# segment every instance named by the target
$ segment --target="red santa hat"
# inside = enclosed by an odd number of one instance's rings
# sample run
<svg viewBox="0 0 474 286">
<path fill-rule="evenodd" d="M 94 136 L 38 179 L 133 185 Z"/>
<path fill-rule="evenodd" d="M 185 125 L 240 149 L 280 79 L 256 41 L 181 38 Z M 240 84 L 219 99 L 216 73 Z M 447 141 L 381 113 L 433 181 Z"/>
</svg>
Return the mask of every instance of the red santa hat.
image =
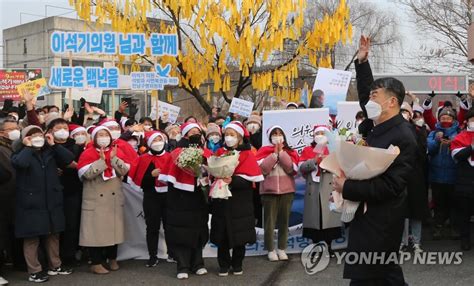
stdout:
<svg viewBox="0 0 474 286">
<path fill-rule="evenodd" d="M 313 133 L 322 132 L 330 132 L 330 128 L 328 126 L 324 125 L 315 125 L 313 131 L 315 132 Z"/>
<path fill-rule="evenodd" d="M 110 127 L 120 127 L 120 125 L 113 119 L 105 118 L 107 119 L 103 119 L 99 124 L 99 126 Z"/>
<path fill-rule="evenodd" d="M 286 109 L 288 109 L 289 107 L 293 107 L 298 108 L 298 104 L 294 102 L 289 102 L 288 104 L 287 102 Z"/>
<path fill-rule="evenodd" d="M 91 125 L 86 128 L 86 132 L 89 134 L 91 134 L 93 130 L 96 126 L 97 125 Z"/>
<path fill-rule="evenodd" d="M 228 128 L 232 129 L 242 136 L 242 137 L 246 138 L 250 137 L 250 135 L 248 131 L 243 125 L 241 122 L 237 121 L 233 121 L 231 122 L 225 126 L 225 129 L 229 129 Z"/>
<path fill-rule="evenodd" d="M 199 124 L 193 122 L 189 122 L 184 124 L 180 127 L 181 129 L 181 133 L 183 137 L 192 129 L 194 128 L 198 128 L 201 132 L 202 130 Z"/>
<path fill-rule="evenodd" d="M 278 125 L 275 125 L 271 127 L 267 130 L 267 134 L 266 132 L 268 138 L 270 138 L 270 135 L 273 130 L 278 129 L 282 130 L 283 132 L 283 128 L 282 127 Z"/>
<path fill-rule="evenodd" d="M 96 127 L 92 130 L 91 137 L 93 141 L 95 138 L 95 137 L 99 131 L 104 130 L 108 132 L 111 137 L 111 135 L 110 131 L 107 127 L 103 126 L 98 126 Z"/>
<path fill-rule="evenodd" d="M 152 147 L 151 146 L 153 142 L 157 137 L 161 137 L 162 139 L 165 143 L 167 142 L 167 138 L 162 132 L 156 131 L 148 131 L 150 132 L 145 132 L 145 140 L 147 143 L 148 147 Z"/>
<path fill-rule="evenodd" d="M 85 128 L 79 125 L 75 124 L 69 124 L 68 126 L 70 134 L 70 138 L 71 137 L 76 134 L 80 132 L 87 132 Z"/>
</svg>

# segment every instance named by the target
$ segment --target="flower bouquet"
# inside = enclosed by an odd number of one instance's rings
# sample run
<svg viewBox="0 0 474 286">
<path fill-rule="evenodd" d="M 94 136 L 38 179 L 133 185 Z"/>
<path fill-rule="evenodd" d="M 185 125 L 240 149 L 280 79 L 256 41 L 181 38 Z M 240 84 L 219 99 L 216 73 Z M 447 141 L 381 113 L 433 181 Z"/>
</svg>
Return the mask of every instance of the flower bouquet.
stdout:
<svg viewBox="0 0 474 286">
<path fill-rule="evenodd" d="M 229 188 L 229 184 L 222 179 L 232 177 L 235 169 L 238 165 L 239 161 L 239 151 L 231 151 L 219 156 L 212 156 L 208 159 L 207 164 L 208 162 L 207 169 L 210 174 L 217 180 L 211 185 L 209 197 L 216 199 L 227 199 L 232 196 Z"/>
<path fill-rule="evenodd" d="M 327 170 L 337 176 L 340 176 L 340 170 L 342 170 L 348 179 L 359 180 L 371 179 L 383 173 L 389 168 L 400 152 L 399 148 L 392 145 L 387 149 L 377 148 L 365 146 L 361 144 L 353 144 L 340 139 L 336 141 L 336 149 L 321 162 L 320 167 Z M 350 222 L 354 217 L 355 213 L 359 206 L 360 202 L 355 202 L 343 199 L 341 194 L 334 191 L 332 193 L 333 200 L 330 203 L 330 209 L 334 211 L 342 213 L 341 218 L 342 222 Z M 367 203 L 364 207 L 364 212 L 366 211 Z"/>
<path fill-rule="evenodd" d="M 196 177 L 200 177 L 202 173 L 201 170 L 201 166 L 203 163 L 203 155 L 204 151 L 200 148 L 193 147 L 184 148 L 180 153 L 176 159 L 176 165 L 181 169 L 191 175 Z"/>
</svg>

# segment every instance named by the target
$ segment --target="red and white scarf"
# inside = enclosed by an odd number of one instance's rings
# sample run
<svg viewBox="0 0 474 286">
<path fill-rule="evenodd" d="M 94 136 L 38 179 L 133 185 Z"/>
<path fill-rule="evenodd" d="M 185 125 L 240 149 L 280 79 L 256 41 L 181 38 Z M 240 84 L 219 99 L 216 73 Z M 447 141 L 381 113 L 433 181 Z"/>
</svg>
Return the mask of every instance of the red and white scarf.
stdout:
<svg viewBox="0 0 474 286">
<path fill-rule="evenodd" d="M 268 146 L 264 146 L 259 149 L 256 155 L 257 163 L 260 165 L 263 161 L 266 158 L 273 153 L 274 153 L 275 147 L 272 145 Z M 299 158 L 298 154 L 295 150 L 291 150 L 283 149 L 283 152 L 286 152 L 290 157 L 292 161 L 293 165 L 293 169 L 295 173 L 295 175 L 298 171 L 298 166 Z"/>
<path fill-rule="evenodd" d="M 93 163 L 100 159 L 100 149 L 95 148 L 93 144 L 92 144 L 82 153 L 80 157 L 77 166 L 79 179 L 83 180 L 83 176 L 89 169 Z M 103 180 L 106 181 L 116 177 L 116 173 L 111 163 L 111 156 L 112 148 L 106 148 L 104 151 L 105 156 L 105 160 L 107 167 L 103 172 L 102 175 Z M 116 156 L 121 159 L 124 160 L 125 157 L 122 151 L 118 147 Z"/>
<path fill-rule="evenodd" d="M 153 163 L 155 169 L 165 170 L 170 162 L 171 157 L 169 153 L 164 151 L 160 154 L 154 155 L 150 152 L 144 154 L 140 156 L 132 166 L 129 172 L 128 177 L 128 182 L 134 190 L 142 191 L 141 187 L 143 178 L 151 163 Z M 161 181 L 157 177 L 155 180 L 155 191 L 159 193 L 164 193 L 168 191 L 168 187 L 166 183 Z"/>
<path fill-rule="evenodd" d="M 474 136 L 474 132 L 465 130 L 458 134 L 451 143 L 450 148 L 452 152 L 452 156 L 454 157 L 458 152 L 467 147 L 471 145 Z M 471 166 L 474 166 L 474 152 L 472 152 L 470 157 L 468 157 L 468 161 Z"/>
<path fill-rule="evenodd" d="M 323 155 L 328 155 L 329 153 L 327 146 L 322 147 L 324 148 L 319 149 L 315 147 L 311 146 L 306 146 L 303 150 L 300 157 L 299 166 L 305 162 L 309 160 L 314 159 L 318 154 Z M 315 170 L 311 173 L 313 181 L 316 182 L 320 182 L 321 170 L 319 167 L 321 160 L 316 161 L 316 170 Z"/>
</svg>

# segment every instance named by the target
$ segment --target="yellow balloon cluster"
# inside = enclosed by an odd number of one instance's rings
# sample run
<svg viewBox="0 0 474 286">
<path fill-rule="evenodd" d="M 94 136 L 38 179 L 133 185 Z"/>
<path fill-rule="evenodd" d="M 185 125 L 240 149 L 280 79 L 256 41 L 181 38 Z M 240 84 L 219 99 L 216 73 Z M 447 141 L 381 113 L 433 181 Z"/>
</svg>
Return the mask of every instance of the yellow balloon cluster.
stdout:
<svg viewBox="0 0 474 286">
<path fill-rule="evenodd" d="M 298 100 L 301 91 L 292 88 L 294 81 L 298 76 L 298 67 L 301 60 L 307 58 L 314 67 L 332 67 L 329 52 L 337 43 L 345 43 L 352 38 L 352 27 L 349 20 L 349 9 L 345 0 L 341 0 L 333 15 L 326 14 L 323 19 L 315 22 L 312 31 L 303 34 L 303 29 L 306 4 L 306 0 L 239 0 L 95 0 L 92 6 L 90 0 L 70 0 L 80 18 L 89 21 L 94 20 L 100 24 L 110 23 L 114 31 L 127 32 L 153 32 L 146 18 L 153 10 L 168 16 L 171 21 L 162 21 L 158 31 L 165 33 L 177 33 L 179 37 L 179 55 L 175 57 L 165 56 L 158 61 L 162 64 L 170 64 L 175 68 L 171 75 L 179 78 L 181 86 L 189 90 L 196 90 L 202 86 L 207 87 L 207 100 L 210 100 L 210 84 L 214 92 L 231 91 L 231 81 L 237 82 L 241 79 L 251 79 L 252 87 L 258 91 L 267 91 L 272 95 L 287 100 Z M 289 59 L 274 63 L 274 55 L 285 50 L 289 44 L 296 44 L 295 53 Z M 131 57 L 131 71 L 139 70 L 139 65 Z M 118 59 L 123 62 L 123 58 Z"/>
</svg>

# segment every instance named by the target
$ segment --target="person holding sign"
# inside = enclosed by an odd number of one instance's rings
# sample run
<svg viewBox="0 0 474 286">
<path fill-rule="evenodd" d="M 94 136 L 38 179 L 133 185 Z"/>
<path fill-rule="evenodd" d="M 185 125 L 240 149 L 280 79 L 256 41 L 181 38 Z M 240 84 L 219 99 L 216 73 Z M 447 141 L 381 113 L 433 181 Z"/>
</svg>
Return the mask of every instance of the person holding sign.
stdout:
<svg viewBox="0 0 474 286">
<path fill-rule="evenodd" d="M 304 148 L 301 155 L 299 165 L 299 169 L 306 181 L 306 186 L 304 207 L 303 220 L 303 237 L 310 238 L 314 244 L 324 240 L 328 246 L 332 258 L 334 254 L 331 247 L 332 240 L 341 237 L 341 224 L 340 215 L 334 212 L 329 209 L 330 185 L 332 178 L 331 174 L 319 167 L 322 160 L 329 154 L 329 150 L 327 146 L 328 140 L 326 134 L 330 132 L 329 126 L 318 125 L 314 129 L 314 139 L 310 146 Z"/>
<path fill-rule="evenodd" d="M 272 145 L 262 147 L 256 154 L 257 159 L 265 179 L 260 185 L 260 190 L 261 198 L 264 210 L 264 241 L 265 247 L 268 252 L 268 261 L 289 260 L 285 251 L 287 247 L 289 220 L 290 213 L 295 191 L 295 176 L 298 171 L 298 155 L 296 151 L 289 147 L 286 137 L 282 127 L 276 125 L 269 128 L 267 134 Z M 275 251 L 274 242 L 274 231 L 276 224 L 278 229 L 278 247 Z"/>
<path fill-rule="evenodd" d="M 117 261 L 117 246 L 124 241 L 124 196 L 122 192 L 122 177 L 126 175 L 130 167 L 125 161 L 125 156 L 120 148 L 114 145 L 111 133 L 106 126 L 98 126 L 92 132 L 90 145 L 80 156 L 77 166 L 79 178 L 83 181 L 83 193 L 79 244 L 84 247 L 88 247 L 91 261 L 91 272 L 97 274 L 106 274 L 110 272 L 103 266 L 107 259 L 110 270 L 115 271 L 119 269 Z"/>
<path fill-rule="evenodd" d="M 238 152 L 238 163 L 230 178 L 225 178 L 224 181 L 229 182 L 229 188 L 232 196 L 225 199 L 213 199 L 211 205 L 212 215 L 210 241 L 218 246 L 218 263 L 220 268 L 219 273 L 220 277 L 228 276 L 228 272 L 231 267 L 234 275 L 243 275 L 242 263 L 245 256 L 245 245 L 255 243 L 256 239 L 254 214 L 253 209 L 253 192 L 252 183 L 259 182 L 264 179 L 251 148 L 249 141 L 249 133 L 241 123 L 236 121 L 229 123 L 225 129 L 225 146 L 217 151 L 215 156 L 219 157 L 223 157 L 234 152 Z M 232 258 L 229 252 L 232 248 Z"/>
</svg>

